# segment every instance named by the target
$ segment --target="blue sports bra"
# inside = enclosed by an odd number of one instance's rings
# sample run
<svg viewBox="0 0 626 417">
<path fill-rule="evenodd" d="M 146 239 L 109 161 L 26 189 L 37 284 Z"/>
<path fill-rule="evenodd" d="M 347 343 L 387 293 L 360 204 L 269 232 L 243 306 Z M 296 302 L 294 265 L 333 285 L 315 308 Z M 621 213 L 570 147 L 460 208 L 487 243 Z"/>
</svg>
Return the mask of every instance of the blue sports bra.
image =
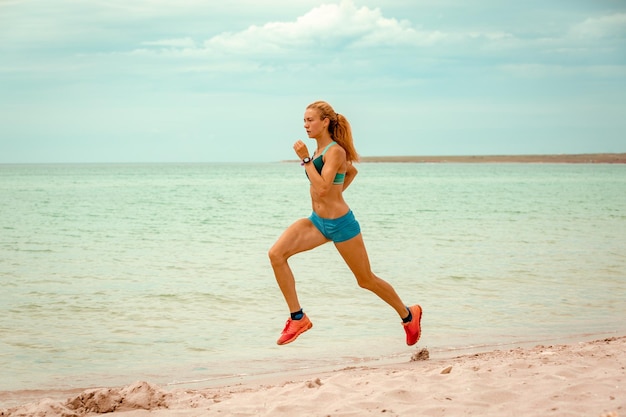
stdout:
<svg viewBox="0 0 626 417">
<path fill-rule="evenodd" d="M 332 146 L 338 144 L 333 141 L 327 145 L 319 156 L 312 161 L 317 171 L 321 176 L 322 169 L 324 165 L 323 157 L 327 150 Z M 333 183 L 335 185 L 340 185 L 344 183 L 345 177 L 345 173 L 336 173 Z M 308 173 L 307 176 L 308 178 Z"/>
</svg>

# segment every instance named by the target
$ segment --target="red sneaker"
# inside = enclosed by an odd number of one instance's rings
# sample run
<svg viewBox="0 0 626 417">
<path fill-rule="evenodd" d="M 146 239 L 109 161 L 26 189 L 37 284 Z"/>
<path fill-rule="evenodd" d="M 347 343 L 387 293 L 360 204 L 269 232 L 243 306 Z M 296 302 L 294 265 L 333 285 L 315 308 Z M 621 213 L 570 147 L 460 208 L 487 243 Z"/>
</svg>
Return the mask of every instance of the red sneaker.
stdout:
<svg viewBox="0 0 626 417">
<path fill-rule="evenodd" d="M 307 315 L 305 313 L 301 320 L 293 320 L 290 318 L 288 319 L 280 337 L 277 342 L 278 345 L 282 345 L 287 344 L 294 341 L 299 335 L 312 328 L 312 324 Z"/>
<path fill-rule="evenodd" d="M 403 323 L 404 329 L 406 333 L 406 341 L 407 345 L 411 346 L 416 344 L 419 339 L 421 335 L 421 326 L 422 308 L 418 305 L 414 305 L 409 308 L 412 315 L 412 320 L 408 323 Z"/>
</svg>

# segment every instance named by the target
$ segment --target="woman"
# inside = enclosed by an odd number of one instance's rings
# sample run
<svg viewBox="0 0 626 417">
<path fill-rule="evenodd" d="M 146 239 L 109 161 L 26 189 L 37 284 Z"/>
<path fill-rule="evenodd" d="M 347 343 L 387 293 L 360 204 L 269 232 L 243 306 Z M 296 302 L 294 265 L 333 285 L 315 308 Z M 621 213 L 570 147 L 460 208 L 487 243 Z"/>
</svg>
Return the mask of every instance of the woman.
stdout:
<svg viewBox="0 0 626 417">
<path fill-rule="evenodd" d="M 358 160 L 358 155 L 354 147 L 350 125 L 345 117 L 335 112 L 327 102 L 317 101 L 307 107 L 304 116 L 304 127 L 309 137 L 316 140 L 317 148 L 312 158 L 306 146 L 300 139 L 294 145 L 294 150 L 300 159 L 310 182 L 310 191 L 313 212 L 309 218 L 300 219 L 287 228 L 269 251 L 269 256 L 275 276 L 291 314 L 277 343 L 283 345 L 294 341 L 298 336 L 312 327 L 312 323 L 302 309 L 296 291 L 294 277 L 287 260 L 295 254 L 315 248 L 330 241 L 334 242 L 338 251 L 356 278 L 359 286 L 373 292 L 398 312 L 402 320 L 408 346 L 414 345 L 420 339 L 422 308 L 418 305 L 406 307 L 391 285 L 377 276 L 372 272 L 359 225 L 343 197 L 343 192 L 352 182 L 358 171 L 351 163 Z"/>
</svg>

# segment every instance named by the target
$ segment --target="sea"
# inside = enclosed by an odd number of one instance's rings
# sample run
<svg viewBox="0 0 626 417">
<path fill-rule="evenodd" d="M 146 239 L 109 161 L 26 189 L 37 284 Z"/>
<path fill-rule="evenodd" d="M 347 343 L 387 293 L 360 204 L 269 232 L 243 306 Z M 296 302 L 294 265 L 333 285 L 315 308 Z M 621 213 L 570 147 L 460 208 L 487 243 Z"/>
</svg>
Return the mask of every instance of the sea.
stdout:
<svg viewBox="0 0 626 417">
<path fill-rule="evenodd" d="M 431 357 L 569 340 L 586 340 L 626 335 L 626 164 L 566 164 L 358 163 L 359 175 L 343 194 L 360 223 L 373 271 L 392 285 L 405 303 L 423 306 L 423 335 L 417 346 L 408 348 L 398 314 L 369 291 L 360 288 L 331 242 L 289 260 L 296 278 L 300 300 L 314 327 L 288 346 L 275 345 L 289 313 L 275 280 L 266 252 L 293 221 L 310 215 L 309 183 L 298 163 L 273 163 L 0 165 L 0 407 L 13 404 L 11 393 L 117 386 L 144 380 L 166 387 L 205 387 L 227 385 L 275 374 L 352 366 L 375 361 L 407 362 L 418 349 L 427 348 Z"/>
</svg>

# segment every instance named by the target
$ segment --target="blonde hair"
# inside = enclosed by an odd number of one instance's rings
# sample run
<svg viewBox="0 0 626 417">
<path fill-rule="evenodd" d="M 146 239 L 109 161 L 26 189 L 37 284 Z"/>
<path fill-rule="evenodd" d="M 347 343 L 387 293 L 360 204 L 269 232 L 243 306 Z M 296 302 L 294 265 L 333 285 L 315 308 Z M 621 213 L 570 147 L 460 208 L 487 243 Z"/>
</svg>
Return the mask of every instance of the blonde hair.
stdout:
<svg viewBox="0 0 626 417">
<path fill-rule="evenodd" d="M 359 156 L 354 146 L 354 144 L 350 125 L 346 117 L 335 112 L 331 105 L 324 101 L 317 101 L 308 105 L 307 109 L 311 108 L 317 110 L 322 120 L 328 118 L 330 121 L 328 128 L 331 138 L 341 146 L 346 151 L 346 160 L 349 162 L 359 162 Z"/>
</svg>

